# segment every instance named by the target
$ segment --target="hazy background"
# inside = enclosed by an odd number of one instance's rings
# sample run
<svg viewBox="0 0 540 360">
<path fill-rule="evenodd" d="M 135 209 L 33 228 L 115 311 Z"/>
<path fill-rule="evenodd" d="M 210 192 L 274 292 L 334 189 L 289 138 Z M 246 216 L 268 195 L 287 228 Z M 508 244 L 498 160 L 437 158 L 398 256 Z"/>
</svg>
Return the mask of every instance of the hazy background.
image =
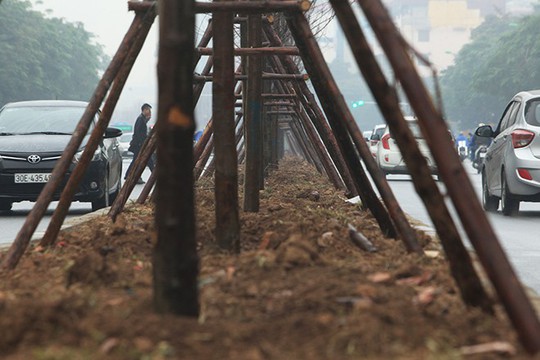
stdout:
<svg viewBox="0 0 540 360">
<path fill-rule="evenodd" d="M 531 13 L 533 4 L 539 4 L 538 0 L 386 0 L 384 1 L 405 38 L 421 53 L 432 62 L 439 71 L 439 76 L 448 67 L 453 65 L 456 56 L 466 43 L 470 42 L 470 33 L 489 16 L 495 16 L 503 18 L 513 15 L 525 15 Z M 103 45 L 106 54 L 113 57 L 135 14 L 127 11 L 127 0 L 96 0 L 92 1 L 72 0 L 32 0 L 35 9 L 70 22 L 81 22 L 86 30 L 96 36 L 96 42 Z M 370 130 L 374 125 L 384 122 L 377 107 L 365 85 L 351 56 L 349 48 L 335 21 L 329 23 L 325 31 L 317 35 L 324 54 L 346 100 L 351 105 L 354 101 L 362 100 L 364 105 L 359 107 L 351 107 L 351 112 L 362 130 Z M 133 123 L 140 112 L 141 103 L 147 102 L 157 107 L 157 83 L 156 70 L 158 47 L 158 18 L 153 27 L 135 65 L 114 113 L 112 121 Z M 203 128 L 211 114 L 211 87 L 208 82 L 195 110 L 195 117 L 198 129 Z M 208 15 L 201 16 L 197 19 L 199 35 L 205 30 Z M 330 10 L 328 2 L 320 0 L 316 5 L 322 11 Z M 375 54 L 380 56 L 381 52 L 367 28 L 366 30 L 369 40 L 373 40 Z M 419 67 L 421 75 L 430 77 L 431 71 L 428 67 Z M 485 114 L 479 114 L 479 118 L 485 119 Z M 365 23 L 361 17 L 361 23 Z"/>
<path fill-rule="evenodd" d="M 104 46 L 104 52 L 112 58 L 117 50 L 134 17 L 134 13 L 128 11 L 127 0 L 99 0 L 87 1 L 65 0 L 49 0 L 43 1 L 33 0 L 34 8 L 53 17 L 63 18 L 70 22 L 81 22 L 86 30 L 95 35 L 95 41 Z M 111 122 L 124 122 L 133 123 L 140 112 L 141 105 L 146 102 L 155 107 L 154 116 L 157 112 L 157 79 L 156 70 L 158 50 L 158 18 L 156 18 L 152 29 L 128 79 L 118 103 Z M 211 99 L 208 94 L 208 84 L 205 88 L 207 94 L 201 97 L 200 104 L 196 110 L 197 127 L 201 129 L 209 118 Z M 198 23 L 204 27 L 207 22 L 207 16 L 198 16 Z M 204 32 L 203 28 L 197 32 Z"/>
</svg>

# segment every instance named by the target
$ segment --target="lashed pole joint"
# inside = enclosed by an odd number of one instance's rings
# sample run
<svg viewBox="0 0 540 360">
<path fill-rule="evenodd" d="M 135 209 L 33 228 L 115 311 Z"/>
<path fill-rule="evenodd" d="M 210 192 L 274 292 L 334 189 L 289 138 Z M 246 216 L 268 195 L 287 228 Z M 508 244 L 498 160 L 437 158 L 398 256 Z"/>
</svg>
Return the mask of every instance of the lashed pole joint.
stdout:
<svg viewBox="0 0 540 360">
<path fill-rule="evenodd" d="M 293 10 L 306 11 L 310 9 L 312 3 L 307 0 L 267 0 L 263 1 L 251 1 L 247 2 L 239 1 L 202 2 L 195 2 L 194 9 L 196 13 L 232 12 L 245 14 L 252 13 L 270 12 L 289 11 Z M 128 9 L 137 12 L 144 12 L 156 1 L 128 1 Z"/>
</svg>

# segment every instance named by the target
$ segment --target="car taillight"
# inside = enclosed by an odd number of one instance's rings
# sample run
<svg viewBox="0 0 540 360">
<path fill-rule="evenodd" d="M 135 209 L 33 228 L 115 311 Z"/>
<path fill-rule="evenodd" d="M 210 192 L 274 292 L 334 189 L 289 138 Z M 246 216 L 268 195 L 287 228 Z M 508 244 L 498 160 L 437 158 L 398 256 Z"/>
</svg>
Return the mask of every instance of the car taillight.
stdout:
<svg viewBox="0 0 540 360">
<path fill-rule="evenodd" d="M 532 176 L 528 170 L 527 169 L 519 168 L 516 170 L 518 171 L 518 175 L 522 178 L 526 180 L 533 180 Z"/>
<path fill-rule="evenodd" d="M 388 150 L 390 149 L 389 144 L 390 134 L 385 134 L 381 139 L 382 145 L 384 149 Z"/>
<path fill-rule="evenodd" d="M 526 146 L 530 144 L 530 143 L 533 139 L 535 135 L 534 132 L 529 131 L 525 130 L 516 130 L 511 133 L 512 140 L 512 144 L 514 148 L 521 148 Z"/>
</svg>

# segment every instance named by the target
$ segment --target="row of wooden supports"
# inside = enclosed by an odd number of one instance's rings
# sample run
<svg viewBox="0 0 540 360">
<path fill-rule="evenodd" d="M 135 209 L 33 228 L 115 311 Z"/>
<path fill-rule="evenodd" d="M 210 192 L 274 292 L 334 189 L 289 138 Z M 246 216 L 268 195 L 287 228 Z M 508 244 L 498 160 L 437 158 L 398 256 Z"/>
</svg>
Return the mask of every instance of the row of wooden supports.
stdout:
<svg viewBox="0 0 540 360">
<path fill-rule="evenodd" d="M 108 213 L 114 219 L 123 208 L 149 157 L 157 150 L 157 166 L 138 200 L 143 203 L 155 183 L 156 221 L 158 239 L 154 259 L 154 299 L 158 311 L 198 315 L 197 275 L 198 259 L 196 252 L 193 183 L 204 169 L 213 148 L 216 197 L 216 232 L 220 246 L 233 251 L 240 250 L 237 162 L 245 160 L 244 211 L 259 211 L 259 190 L 264 186 L 265 165 L 277 162 L 277 155 L 264 156 L 263 148 L 275 148 L 277 116 L 287 115 L 288 130 L 283 130 L 295 152 L 301 153 L 322 172 L 326 173 L 335 186 L 361 198 L 363 206 L 371 211 L 386 236 L 400 238 L 409 252 L 423 253 L 414 232 L 373 159 L 325 61 L 303 13 L 305 2 L 287 1 L 244 2 L 222 1 L 199 3 L 165 0 L 160 2 L 159 104 L 158 121 L 146 142 L 137 162 Z M 381 2 L 359 2 L 418 118 L 419 123 L 459 217 L 525 348 L 532 354 L 540 350 L 540 323 L 482 210 L 470 183 L 452 146 L 442 114 L 434 105 L 410 59 L 406 45 Z M 479 307 L 489 314 L 493 312 L 491 301 L 483 288 L 448 210 L 400 110 L 398 96 L 383 74 L 347 0 L 330 0 L 351 47 L 354 57 L 388 124 L 410 170 L 414 184 L 433 221 L 448 259 L 452 273 L 466 304 Z M 41 244 L 52 245 L 65 217 L 75 189 L 105 129 L 133 64 L 156 15 L 156 3 L 152 1 L 128 2 L 136 16 L 119 49 L 103 76 L 64 154 L 1 265 L 5 270 L 14 268 L 25 250 L 52 197 L 90 125 L 93 116 L 108 93 L 100 118 L 92 133 L 81 160 L 72 174 Z M 213 80 L 213 116 L 198 143 L 193 147 L 193 106 L 206 80 Z M 287 11 L 287 23 L 296 44 L 295 50 L 275 51 L 284 48 L 271 23 L 257 13 L 268 11 Z M 243 24 L 241 49 L 262 49 L 263 35 L 274 51 L 236 50 L 236 54 L 243 56 L 242 74 L 235 75 L 234 63 L 233 26 L 235 12 L 248 16 Z M 195 12 L 214 11 L 213 21 L 196 50 L 192 38 Z M 263 97 L 295 100 L 293 105 L 284 103 L 285 109 L 269 108 L 265 115 L 274 121 L 273 131 L 263 126 Z M 299 52 L 322 106 L 318 106 L 291 56 Z M 193 76 L 193 55 L 198 61 L 202 55 L 210 55 L 202 75 Z M 235 101 L 240 95 L 244 102 L 243 112 L 235 117 Z M 272 89 L 263 91 L 265 77 L 275 82 Z M 364 165 L 384 202 L 378 198 L 365 171 Z M 215 38 L 213 51 L 205 50 L 211 35 Z M 265 55 L 272 72 L 264 70 L 261 55 Z M 236 149 L 243 142 L 240 155 Z"/>
</svg>

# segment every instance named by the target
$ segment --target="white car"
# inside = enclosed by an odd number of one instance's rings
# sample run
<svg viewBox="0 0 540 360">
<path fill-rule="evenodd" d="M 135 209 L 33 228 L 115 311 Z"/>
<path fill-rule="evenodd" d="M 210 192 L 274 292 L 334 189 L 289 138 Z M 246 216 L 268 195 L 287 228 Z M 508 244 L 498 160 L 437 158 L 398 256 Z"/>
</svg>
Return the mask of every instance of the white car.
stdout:
<svg viewBox="0 0 540 360">
<path fill-rule="evenodd" d="M 133 135 L 132 131 L 128 133 L 123 133 L 123 134 L 119 139 L 119 145 L 121 153 L 123 157 L 132 157 L 133 153 L 129 151 L 128 152 L 129 145 L 130 147 L 130 142 L 133 136 Z"/>
<path fill-rule="evenodd" d="M 374 127 L 371 133 L 370 138 L 369 145 L 370 151 L 373 157 L 376 159 L 377 147 L 378 144 L 385 130 L 386 126 L 385 124 L 379 124 Z"/>
<path fill-rule="evenodd" d="M 384 132 L 377 146 L 376 156 L 376 160 L 379 167 L 385 174 L 410 174 L 395 140 L 393 139 L 388 127 L 385 127 Z M 411 116 L 406 116 L 405 118 L 418 144 L 420 151 L 424 156 L 433 175 L 438 175 L 438 171 L 427 144 L 420 131 L 416 118 Z"/>
</svg>

